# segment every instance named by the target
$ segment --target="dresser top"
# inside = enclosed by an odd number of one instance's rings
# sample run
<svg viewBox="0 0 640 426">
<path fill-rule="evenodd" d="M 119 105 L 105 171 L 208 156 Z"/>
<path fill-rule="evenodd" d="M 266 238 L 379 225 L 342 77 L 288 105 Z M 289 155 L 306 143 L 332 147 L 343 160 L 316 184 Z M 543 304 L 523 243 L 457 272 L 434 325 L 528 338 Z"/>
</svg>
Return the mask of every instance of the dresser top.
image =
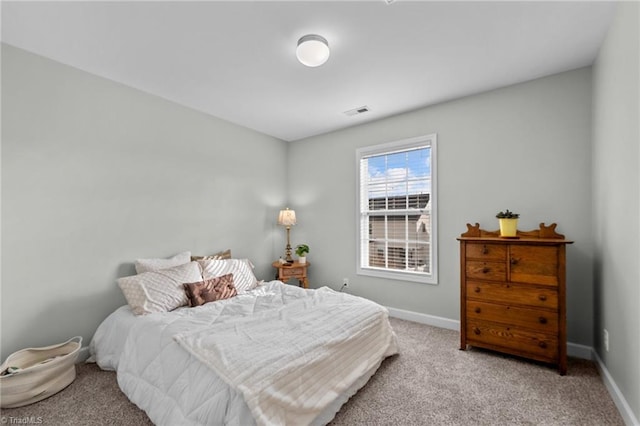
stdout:
<svg viewBox="0 0 640 426">
<path fill-rule="evenodd" d="M 481 229 L 479 224 L 475 222 L 475 225 L 467 224 L 467 231 L 457 238 L 460 241 L 471 241 L 499 243 L 508 243 L 547 244 L 551 245 L 556 244 L 572 244 L 574 241 L 566 240 L 564 235 L 560 234 L 555 231 L 557 224 L 553 223 L 547 227 L 544 223 L 540 223 L 539 229 L 528 231 L 522 231 L 518 230 L 515 237 L 501 237 L 499 230 L 493 231 L 488 231 Z"/>
<path fill-rule="evenodd" d="M 534 238 L 519 238 L 485 237 L 458 237 L 457 240 L 459 241 L 472 242 L 480 242 L 500 244 L 526 244 L 545 245 L 549 245 L 572 244 L 574 241 L 563 239 L 556 239 Z"/>
</svg>

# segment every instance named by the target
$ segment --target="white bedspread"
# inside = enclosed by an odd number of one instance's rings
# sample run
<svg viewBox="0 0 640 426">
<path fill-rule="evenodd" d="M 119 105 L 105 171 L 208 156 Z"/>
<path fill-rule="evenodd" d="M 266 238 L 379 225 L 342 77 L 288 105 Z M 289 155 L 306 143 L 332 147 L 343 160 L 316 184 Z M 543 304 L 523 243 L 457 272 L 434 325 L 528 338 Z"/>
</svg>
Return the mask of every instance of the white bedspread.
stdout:
<svg viewBox="0 0 640 426">
<path fill-rule="evenodd" d="M 257 316 L 267 317 L 282 313 L 282 319 L 290 318 L 286 306 L 293 304 L 299 309 L 306 304 L 295 304 L 310 294 L 322 294 L 328 290 L 310 291 L 273 281 L 244 294 L 225 300 L 193 308 L 183 307 L 170 312 L 134 317 L 128 307 L 119 308 L 100 325 L 89 348 L 102 368 L 116 369 L 120 387 L 129 399 L 145 411 L 156 425 L 225 425 L 248 426 L 256 423 L 255 413 L 247 404 L 242 390 L 228 383 L 228 377 L 224 378 L 177 342 L 175 336 L 181 335 L 183 340 L 190 335 L 197 339 L 204 326 L 226 333 L 225 328 L 243 330 L 243 322 Z M 396 337 L 392 335 L 390 342 L 379 341 L 386 351 L 376 362 L 308 424 L 321 425 L 328 423 L 343 404 L 365 384 L 378 368 L 384 357 L 396 352 Z M 278 330 L 252 331 L 253 338 L 268 343 L 300 334 L 295 329 L 300 326 L 282 320 Z M 303 366 L 306 362 L 296 337 L 290 337 L 286 356 Z M 380 327 L 389 327 L 380 334 L 386 335 L 391 331 L 384 308 L 378 307 L 381 311 Z M 332 370 L 349 361 L 341 358 L 327 359 L 325 365 Z M 246 350 L 244 359 L 257 360 L 261 356 L 256 346 Z M 297 387 L 313 389 L 313 382 L 303 386 L 304 374 L 296 378 L 292 372 Z M 311 317 L 306 320 L 312 328 L 328 319 Z M 349 302 L 356 300 L 378 306 L 363 299 L 338 294 Z M 358 374 L 355 368 L 353 376 Z"/>
<path fill-rule="evenodd" d="M 311 291 L 274 284 L 269 288 L 267 297 L 277 302 L 262 310 L 258 306 L 251 316 L 232 316 L 175 336 L 176 340 L 193 355 L 211 368 L 230 385 L 241 392 L 257 423 L 267 425 L 297 425 L 310 424 L 325 408 L 369 370 L 378 365 L 383 358 L 397 352 L 395 337 L 389 325 L 386 309 L 370 301 L 344 293 L 338 293 L 326 287 Z"/>
</svg>

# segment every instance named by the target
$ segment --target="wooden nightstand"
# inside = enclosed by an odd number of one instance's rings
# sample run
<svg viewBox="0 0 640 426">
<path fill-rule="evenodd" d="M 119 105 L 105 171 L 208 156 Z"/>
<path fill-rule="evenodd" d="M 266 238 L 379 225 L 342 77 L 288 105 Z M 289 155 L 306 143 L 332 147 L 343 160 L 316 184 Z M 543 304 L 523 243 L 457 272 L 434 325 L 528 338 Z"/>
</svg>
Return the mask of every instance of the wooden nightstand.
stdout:
<svg viewBox="0 0 640 426">
<path fill-rule="evenodd" d="M 278 270 L 276 278 L 281 281 L 286 283 L 292 278 L 298 279 L 300 285 L 304 288 L 308 288 L 307 269 L 309 265 L 309 262 L 302 264 L 295 262 L 291 264 L 281 264 L 278 260 L 271 265 Z"/>
</svg>

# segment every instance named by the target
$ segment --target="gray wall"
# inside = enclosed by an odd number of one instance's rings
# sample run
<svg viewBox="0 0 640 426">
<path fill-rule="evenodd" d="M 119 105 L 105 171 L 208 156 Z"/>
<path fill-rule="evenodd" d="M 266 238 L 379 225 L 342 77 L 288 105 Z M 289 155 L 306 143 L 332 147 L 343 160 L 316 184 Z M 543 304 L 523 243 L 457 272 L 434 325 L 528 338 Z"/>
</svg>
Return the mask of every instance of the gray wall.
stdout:
<svg viewBox="0 0 640 426">
<path fill-rule="evenodd" d="M 621 3 L 594 67 L 593 92 L 594 101 L 593 118 L 593 170 L 595 242 L 595 265 L 594 272 L 596 322 L 594 329 L 597 352 L 633 410 L 636 419 L 640 419 L 640 207 L 640 123 L 639 44 L 640 34 L 639 23 L 640 5 L 636 3 Z M 609 331 L 610 351 L 605 351 L 602 338 L 604 328 Z"/>
<path fill-rule="evenodd" d="M 310 245 L 310 282 L 315 286 L 324 285 L 339 286 L 344 276 L 350 278 L 351 292 L 374 300 L 386 306 L 459 320 L 459 249 L 456 237 L 466 230 L 465 224 L 478 222 L 486 229 L 498 229 L 495 213 L 506 208 L 521 213 L 519 229 L 536 229 L 540 222 L 558 222 L 558 230 L 576 243 L 568 247 L 568 341 L 588 345 L 592 344 L 592 297 L 591 144 L 591 70 L 585 68 L 437 105 L 372 123 L 296 142 L 290 145 L 289 162 L 291 179 L 289 200 L 299 219 L 292 238 Z M 356 185 L 355 148 L 431 133 L 438 134 L 439 285 L 434 285 L 372 278 L 356 275 Z M 314 267 L 313 260 L 318 258 L 318 266 Z"/>
<path fill-rule="evenodd" d="M 204 255 L 230 247 L 237 257 L 248 257 L 255 263 L 258 278 L 273 278 L 271 262 L 283 244 L 283 231 L 275 226 L 276 214 L 286 201 L 285 167 L 281 167 L 288 145 L 284 142 L 3 44 L 2 56 L 2 358 L 22 347 L 52 344 L 76 335 L 84 335 L 86 345 L 101 320 L 125 301 L 114 279 L 134 272 L 131 262 L 136 258 L 169 256 L 185 249 Z"/>
</svg>

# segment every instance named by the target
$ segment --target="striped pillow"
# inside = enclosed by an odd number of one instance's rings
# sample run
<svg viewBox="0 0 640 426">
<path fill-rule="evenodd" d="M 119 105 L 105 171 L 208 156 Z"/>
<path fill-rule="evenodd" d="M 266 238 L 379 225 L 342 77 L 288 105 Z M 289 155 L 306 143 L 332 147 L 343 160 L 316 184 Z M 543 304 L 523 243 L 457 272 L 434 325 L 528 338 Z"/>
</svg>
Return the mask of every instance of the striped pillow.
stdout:
<svg viewBox="0 0 640 426">
<path fill-rule="evenodd" d="M 217 278 L 216 278 L 195 283 L 188 283 L 183 285 L 191 307 L 199 306 L 207 303 L 230 298 L 238 294 L 234 285 L 233 274 L 228 274 Z"/>
<path fill-rule="evenodd" d="M 203 280 L 207 280 L 219 277 L 228 274 L 233 274 L 233 281 L 238 294 L 241 294 L 256 287 L 258 282 L 252 270 L 252 266 L 248 259 L 225 259 L 221 260 L 202 260 L 198 261 L 202 268 L 202 276 Z"/>
</svg>

